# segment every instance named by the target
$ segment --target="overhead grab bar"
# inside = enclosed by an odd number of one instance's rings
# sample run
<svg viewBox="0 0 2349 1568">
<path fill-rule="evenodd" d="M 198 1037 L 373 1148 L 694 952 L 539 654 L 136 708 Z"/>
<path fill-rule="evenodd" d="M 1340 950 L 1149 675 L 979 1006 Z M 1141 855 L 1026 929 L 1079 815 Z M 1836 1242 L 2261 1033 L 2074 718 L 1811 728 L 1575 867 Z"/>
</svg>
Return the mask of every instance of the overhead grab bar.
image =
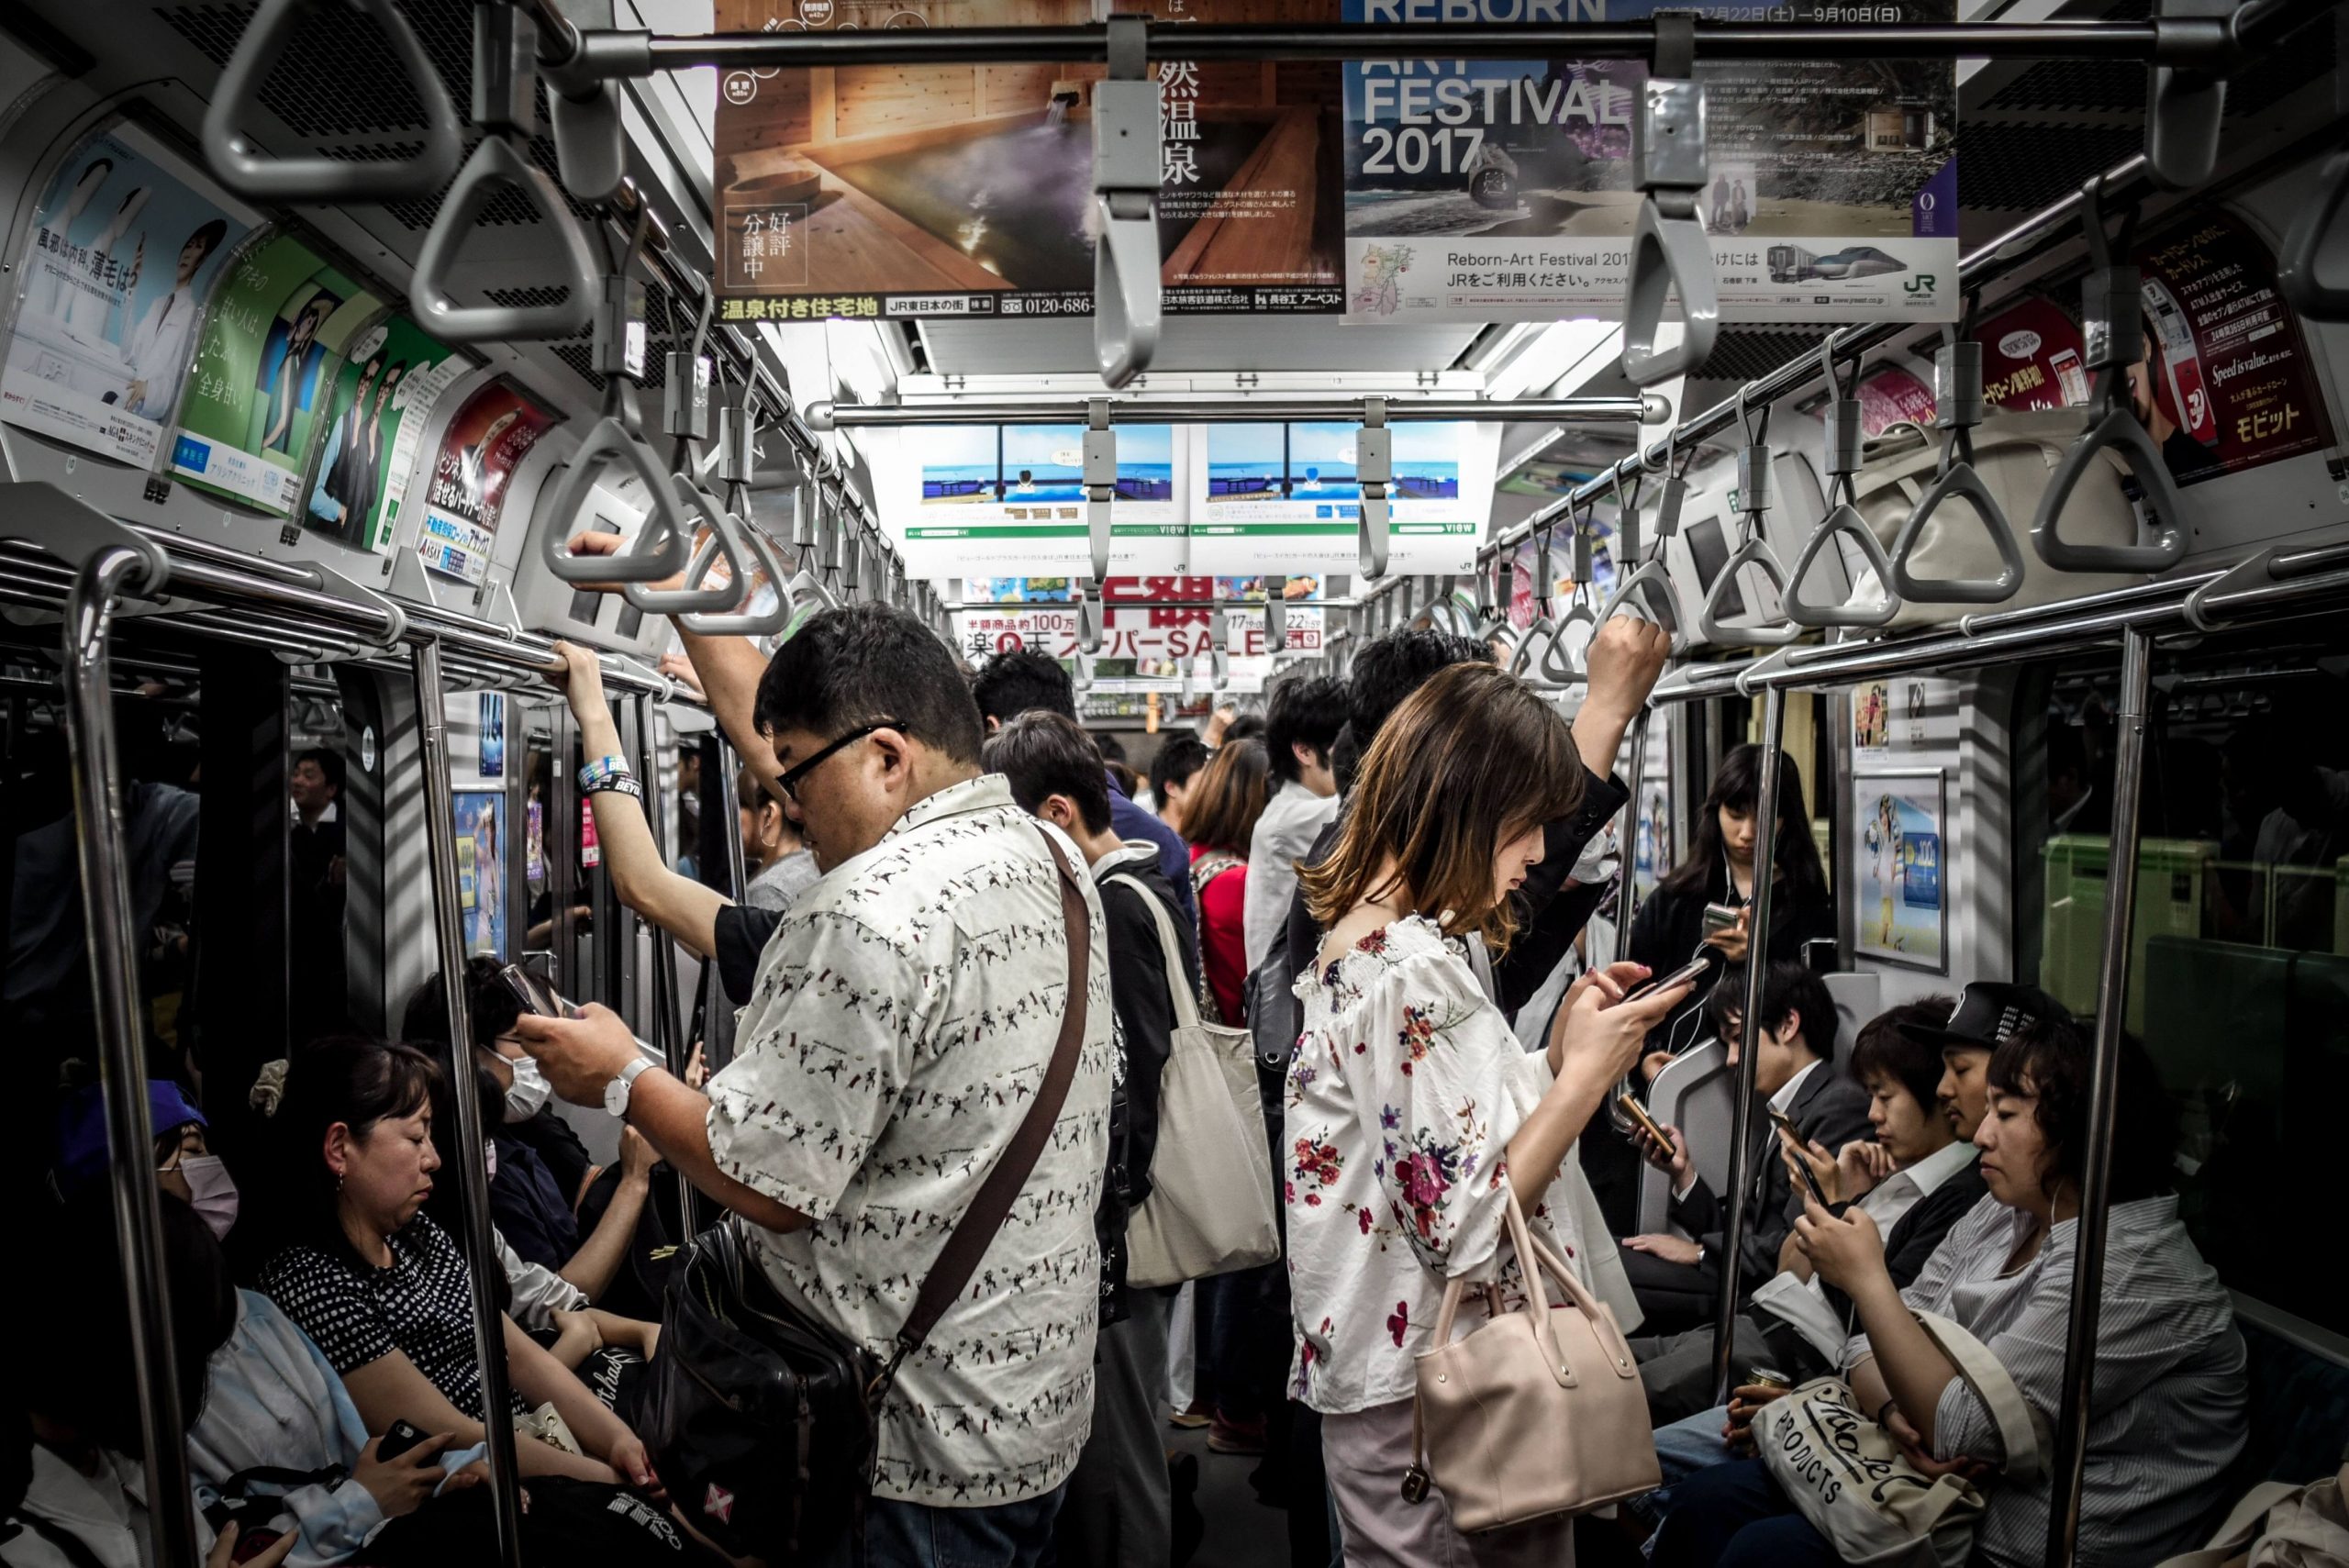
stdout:
<svg viewBox="0 0 2349 1568">
<path fill-rule="evenodd" d="M 1095 211 L 1099 229 L 1095 241 L 1095 349 L 1101 379 L 1110 388 L 1125 387 L 1152 362 L 1160 333 L 1163 304 L 1155 197 L 1163 183 L 1159 84 L 1149 79 L 1147 16 L 1118 14 L 1107 23 L 1108 78 L 1095 83 L 1093 105 Z"/>
<path fill-rule="evenodd" d="M 1908 600 L 1920 604 L 2002 604 L 2019 593 L 2026 570 L 2020 544 L 2000 504 L 1974 467 L 1972 430 L 1986 417 L 1981 344 L 1972 337 L 1978 295 L 1968 294 L 1960 322 L 1943 328 L 1943 341 L 1935 358 L 1935 425 L 1948 431 L 1935 479 L 1920 498 L 1896 536 L 1891 554 L 1892 584 Z M 1910 565 L 1927 523 L 1946 501 L 1962 498 L 1973 510 L 1998 553 L 2002 568 L 1995 578 L 1926 579 L 1916 576 Z"/>
<path fill-rule="evenodd" d="M 254 150 L 239 128 L 261 104 L 261 89 L 306 12 L 325 6 L 325 0 L 262 0 L 248 22 L 218 80 L 202 124 L 202 144 L 208 169 L 225 188 L 249 201 L 293 205 L 371 204 L 430 196 L 456 172 L 462 152 L 462 128 L 455 106 L 413 30 L 391 0 L 342 0 L 342 5 L 370 17 L 381 29 L 420 105 L 422 144 L 413 156 L 387 161 L 353 161 L 320 157 L 264 157 Z"/>
<path fill-rule="evenodd" d="M 2139 209 L 2132 204 L 2110 243 L 2104 228 L 2101 197 L 2105 175 L 2093 177 L 2083 189 L 2082 209 L 2091 269 L 2082 284 L 2084 356 L 2097 376 L 2090 406 L 2094 421 L 2063 455 L 2041 500 L 2032 531 L 2034 545 L 2043 562 L 2063 572 L 2160 573 L 2177 564 L 2188 547 L 2178 493 L 2158 449 L 2133 410 L 2128 393 L 2128 371 L 2143 354 L 2143 323 L 2139 268 L 2112 261 L 2129 254 Z M 2117 449 L 2140 489 L 2147 514 L 2136 545 L 2124 546 L 2075 544 L 2061 539 L 2059 522 L 2073 491 L 2102 452 Z"/>
<path fill-rule="evenodd" d="M 2222 69 L 2157 63 L 2149 66 L 2145 152 L 2147 172 L 2156 184 L 2172 191 L 2186 191 L 2209 182 L 2215 168 L 2224 115 L 2227 83 Z M 2157 11 L 2164 18 L 2231 18 L 2240 0 L 2159 0 Z"/>
<path fill-rule="evenodd" d="M 1824 411 L 1824 470 L 1828 475 L 1830 509 L 1799 550 L 1781 595 L 1783 606 L 1794 625 L 1809 628 L 1877 628 L 1890 622 L 1902 606 L 1894 585 L 1892 567 L 1878 539 L 1856 508 L 1854 476 L 1862 466 L 1865 434 L 1858 386 L 1864 366 L 1855 355 L 1848 383 L 1839 379 L 1831 337 L 1820 348 L 1822 373 L 1831 397 Z M 1876 577 L 1879 593 L 1873 603 L 1816 604 L 1803 596 L 1802 586 L 1828 542 L 1839 537 L 1852 539 Z"/>
<path fill-rule="evenodd" d="M 2325 162 L 2313 198 L 2300 204 L 2280 250 L 2277 280 L 2280 292 L 2298 313 L 2310 319 L 2332 323 L 2349 321 L 2349 146 L 2344 146 Z M 2349 7 L 2336 6 L 2335 116 L 2349 120 Z M 2329 262 L 2335 281 L 2328 283 L 2320 272 Z"/>
<path fill-rule="evenodd" d="M 1708 643 L 1782 647 L 1796 640 L 1801 630 L 1790 621 L 1777 628 L 1760 624 L 1731 625 L 1719 619 L 1727 596 L 1743 567 L 1755 566 L 1768 579 L 1783 603 L 1787 591 L 1786 573 L 1763 536 L 1762 521 L 1771 505 L 1771 450 L 1766 441 L 1772 406 L 1764 406 L 1758 424 L 1750 420 L 1742 388 L 1737 400 L 1736 417 L 1748 439 L 1738 455 L 1739 482 L 1738 497 L 1742 517 L 1741 542 L 1716 575 L 1703 600 L 1698 619 L 1698 637 Z"/>
<path fill-rule="evenodd" d="M 1643 197 L 1634 232 L 1623 317 L 1623 373 L 1634 386 L 1643 387 L 1692 372 L 1709 356 L 1720 324 L 1718 288 L 1709 242 L 1698 211 L 1709 170 L 1705 88 L 1694 78 L 1695 17 L 1659 14 L 1654 18 L 1654 53 L 1634 115 L 1631 138 L 1634 177 Z M 1656 348 L 1668 294 L 1676 290 L 1682 305 L 1683 332 L 1679 345 L 1660 353 Z"/>
<path fill-rule="evenodd" d="M 1358 572 L 1366 581 L 1386 575 L 1390 553 L 1390 505 L 1388 492 L 1392 478 L 1392 433 L 1387 424 L 1387 399 L 1375 395 L 1364 399 L 1362 426 L 1357 435 L 1356 471 L 1362 498 L 1358 532 Z"/>
<path fill-rule="evenodd" d="M 544 340 L 572 337 L 591 325 L 598 300 L 596 264 L 587 237 L 552 179 L 530 162 L 520 146 L 534 132 L 535 26 L 517 7 L 485 3 L 475 8 L 473 117 L 486 133 L 447 192 L 417 258 L 408 301 L 419 327 L 447 341 L 468 343 L 514 339 Z M 500 186 L 511 187 L 536 207 L 562 250 L 564 298 L 538 306 L 458 306 L 447 283 L 466 239 Z"/>
</svg>

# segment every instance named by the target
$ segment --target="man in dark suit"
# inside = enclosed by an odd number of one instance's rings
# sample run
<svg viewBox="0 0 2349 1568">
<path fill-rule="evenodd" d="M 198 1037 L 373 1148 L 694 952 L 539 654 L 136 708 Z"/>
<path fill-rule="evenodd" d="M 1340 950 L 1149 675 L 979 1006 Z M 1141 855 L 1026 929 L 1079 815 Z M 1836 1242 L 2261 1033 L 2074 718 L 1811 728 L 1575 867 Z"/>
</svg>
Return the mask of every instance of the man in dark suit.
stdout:
<svg viewBox="0 0 2349 1568">
<path fill-rule="evenodd" d="M 1751 1146 L 1737 1272 L 1741 1297 L 1776 1273 L 1781 1249 L 1802 1208 L 1788 1171 L 1776 1154 L 1777 1139 L 1765 1107 L 1788 1117 L 1800 1139 L 1833 1150 L 1868 1136 L 1868 1095 L 1860 1085 L 1835 1071 L 1831 1059 L 1837 1020 L 1832 1000 L 1820 976 L 1797 962 L 1772 962 L 1764 978 L 1761 1027 L 1748 1029 L 1740 1015 L 1746 987 L 1742 969 L 1726 973 L 1706 1005 L 1732 1066 L 1749 1039 L 1755 1048 L 1755 1105 L 1748 1129 Z M 1622 1260 L 1644 1314 L 1644 1329 L 1666 1334 L 1711 1322 L 1718 1296 L 1728 1211 L 1692 1164 L 1678 1129 L 1666 1128 L 1674 1145 L 1667 1151 L 1644 1139 L 1642 1151 L 1672 1178 L 1671 1219 L 1687 1235 L 1639 1235 L 1624 1240 Z"/>
</svg>

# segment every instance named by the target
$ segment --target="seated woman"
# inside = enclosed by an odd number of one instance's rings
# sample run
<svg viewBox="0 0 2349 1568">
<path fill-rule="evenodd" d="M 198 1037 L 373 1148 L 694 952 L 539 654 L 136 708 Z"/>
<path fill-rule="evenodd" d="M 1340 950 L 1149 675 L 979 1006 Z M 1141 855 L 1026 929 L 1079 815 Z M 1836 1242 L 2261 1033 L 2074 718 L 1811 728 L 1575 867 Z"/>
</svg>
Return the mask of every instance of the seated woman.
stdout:
<svg viewBox="0 0 2349 1568">
<path fill-rule="evenodd" d="M 643 1444 L 584 1385 L 504 1315 L 499 1315 L 515 1401 L 510 1411 L 484 1411 L 468 1267 L 455 1241 L 422 1211 L 440 1161 L 431 1140 L 433 1095 L 441 1077 L 436 1064 L 415 1048 L 345 1037 L 316 1042 L 293 1058 L 272 1123 L 284 1166 L 273 1195 L 285 1207 L 285 1243 L 262 1271 L 262 1288 L 322 1351 L 343 1381 L 369 1430 L 382 1431 L 398 1418 L 466 1446 L 482 1440 L 484 1418 L 507 1419 L 551 1403 L 586 1453 L 578 1456 L 534 1440 L 519 1444 L 522 1473 L 657 1486 Z"/>
<path fill-rule="evenodd" d="M 2087 1161 L 2092 1047 L 2081 1026 L 2063 1018 L 2032 1019 L 1998 1047 L 1990 1066 L 1991 1107 L 1976 1137 L 1988 1195 L 1960 1221 L 1905 1292 L 1892 1284 L 1876 1223 L 1856 1207 L 1838 1218 L 1812 1202 L 1797 1229 L 1817 1274 L 1853 1300 L 1862 1327 L 1842 1357 L 1857 1408 L 1873 1410 L 1926 1474 L 1960 1471 L 1985 1481 L 1988 1500 L 1973 1562 L 2013 1568 L 2044 1560 L 2052 1492 L 2048 1475 L 1998 1477 L 2006 1454 L 1987 1407 L 1911 1315 L 1928 1310 L 1954 1321 L 1986 1343 L 2051 1430 L 2061 1407 L 2083 1167 Z M 2085 1563 L 2154 1562 L 2183 1549 L 2217 1500 L 2222 1473 L 2245 1438 L 2245 1352 L 2223 1286 L 2189 1241 L 2166 1187 L 2174 1146 L 2175 1115 L 2142 1048 L 2123 1043 L 2110 1213 L 2079 1534 Z M 1836 1563 L 1836 1554 L 1755 1460 L 1708 1469 L 1682 1483 L 1653 1549 L 1656 1568 Z"/>
<path fill-rule="evenodd" d="M 225 1237 L 235 1223 L 239 1205 L 239 1190 L 220 1158 L 211 1153 L 207 1140 L 208 1120 L 177 1082 L 154 1078 L 147 1084 L 156 1169 L 162 1187 L 193 1207 L 217 1237 Z M 93 1084 L 69 1093 L 59 1111 L 54 1179 L 60 1195 L 70 1200 L 104 1179 L 107 1167 L 107 1138 L 102 1089 Z"/>
</svg>

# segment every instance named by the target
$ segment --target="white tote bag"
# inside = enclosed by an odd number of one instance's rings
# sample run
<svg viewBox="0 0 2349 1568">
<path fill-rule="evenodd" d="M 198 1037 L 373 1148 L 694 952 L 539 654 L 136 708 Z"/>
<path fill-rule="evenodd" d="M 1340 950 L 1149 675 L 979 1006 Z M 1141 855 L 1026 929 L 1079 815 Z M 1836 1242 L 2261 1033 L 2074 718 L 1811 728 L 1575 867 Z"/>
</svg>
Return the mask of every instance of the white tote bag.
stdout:
<svg viewBox="0 0 2349 1568">
<path fill-rule="evenodd" d="M 1930 1478 L 1909 1463 L 1890 1434 L 1855 1406 L 1851 1387 L 1839 1377 L 1815 1379 L 1764 1408 L 1753 1426 L 1761 1458 L 1791 1502 L 1826 1537 L 1845 1563 L 1909 1568 L 1964 1568 L 1986 1505 L 1983 1491 L 1956 1473 Z M 1951 1320 L 1921 1311 L 1915 1316 L 1985 1404 L 2001 1434 L 2007 1456 L 2003 1474 L 2012 1480 L 2029 1479 L 2044 1468 L 2046 1443 L 2038 1419 L 2004 1367 L 1978 1340 Z"/>
<path fill-rule="evenodd" d="M 1167 1286 L 1271 1262 L 1280 1256 L 1269 1155 L 1264 1138 L 1252 1040 L 1248 1030 L 1204 1023 L 1187 984 L 1174 925 L 1158 896 L 1131 876 L 1110 877 L 1139 892 L 1156 921 L 1175 1018 L 1169 1058 L 1162 1074 L 1158 1139 L 1150 1172 L 1152 1191 L 1129 1217 L 1127 1278 L 1133 1286 Z"/>
</svg>

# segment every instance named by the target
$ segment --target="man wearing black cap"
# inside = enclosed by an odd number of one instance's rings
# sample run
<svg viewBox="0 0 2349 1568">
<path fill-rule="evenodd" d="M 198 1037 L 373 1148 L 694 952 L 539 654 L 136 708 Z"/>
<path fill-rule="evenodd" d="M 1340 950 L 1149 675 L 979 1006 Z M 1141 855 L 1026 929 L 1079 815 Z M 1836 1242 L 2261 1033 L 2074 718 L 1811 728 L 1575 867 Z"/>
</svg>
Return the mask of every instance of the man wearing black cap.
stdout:
<svg viewBox="0 0 2349 1568">
<path fill-rule="evenodd" d="M 1903 1025 L 1903 1033 L 1941 1049 L 1945 1069 L 1937 1095 L 1961 1140 L 1972 1140 L 1987 1112 L 1988 1064 L 1998 1046 L 2043 1020 L 2070 1021 L 2072 1016 L 2061 1003 L 2037 987 L 2004 983 L 1978 982 L 1965 985 L 1947 1023 L 1938 1029 Z"/>
</svg>

